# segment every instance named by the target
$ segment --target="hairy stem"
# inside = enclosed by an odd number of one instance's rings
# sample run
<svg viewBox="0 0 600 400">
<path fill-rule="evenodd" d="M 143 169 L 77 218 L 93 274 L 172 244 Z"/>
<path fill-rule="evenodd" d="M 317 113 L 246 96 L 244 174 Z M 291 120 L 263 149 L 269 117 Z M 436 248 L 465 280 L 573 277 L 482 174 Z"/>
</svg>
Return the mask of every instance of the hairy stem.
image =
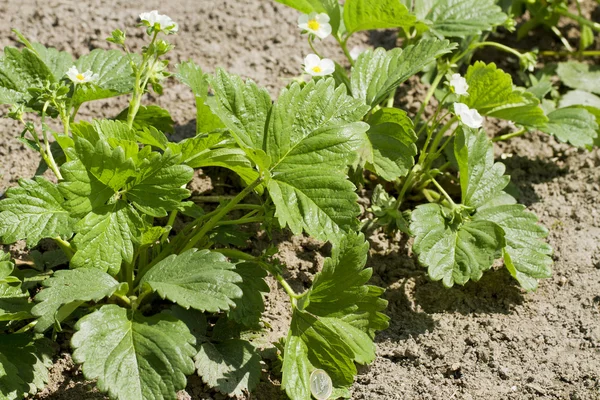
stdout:
<svg viewBox="0 0 600 400">
<path fill-rule="evenodd" d="M 581 25 L 587 25 L 593 30 L 597 32 L 600 32 L 600 24 L 589 20 L 581 16 L 572 13 L 565 9 L 557 8 L 555 11 L 560 15 L 570 18 L 576 21 Z"/>
<path fill-rule="evenodd" d="M 438 67 L 438 73 L 431 85 L 414 119 L 415 126 L 419 122 L 422 115 L 426 107 L 433 96 L 439 84 L 443 78 L 447 70 L 443 70 Z"/>
<path fill-rule="evenodd" d="M 65 254 L 67 256 L 68 260 L 71 260 L 74 255 L 75 252 L 71 246 L 70 243 L 57 236 L 53 239 Z"/>
<path fill-rule="evenodd" d="M 510 133 L 495 137 L 492 140 L 493 142 L 502 141 L 508 140 L 515 137 L 521 136 L 527 133 L 527 129 L 525 128 L 521 128 L 521 129 L 515 132 Z"/>
<path fill-rule="evenodd" d="M 342 49 L 351 66 L 354 66 L 354 61 L 349 52 L 347 46 L 347 41 L 349 37 L 346 38 L 342 40 L 339 36 L 336 35 L 335 37 Z"/>
</svg>

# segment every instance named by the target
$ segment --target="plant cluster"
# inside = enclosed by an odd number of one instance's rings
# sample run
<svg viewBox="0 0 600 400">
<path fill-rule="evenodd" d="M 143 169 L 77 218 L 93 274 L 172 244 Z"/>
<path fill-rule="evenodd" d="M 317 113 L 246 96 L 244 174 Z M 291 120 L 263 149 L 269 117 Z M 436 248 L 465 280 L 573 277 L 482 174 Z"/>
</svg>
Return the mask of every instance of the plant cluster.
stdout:
<svg viewBox="0 0 600 400">
<path fill-rule="evenodd" d="M 311 80 L 292 82 L 273 103 L 266 89 L 220 69 L 208 75 L 192 61 L 178 64 L 172 74 L 165 56 L 172 48 L 166 37 L 179 31 L 177 23 L 156 11 L 140 14 L 140 26 L 146 30 L 149 42 L 138 54 L 129 49 L 125 32 L 116 29 L 108 40 L 120 50 L 94 50 L 76 60 L 69 54 L 31 42 L 15 30 L 23 48 L 6 47 L 0 61 L 0 103 L 10 105 L 8 116 L 23 123 L 19 138 L 42 157 L 39 175 L 8 189 L 0 203 L 0 242 L 7 245 L 23 240 L 31 251 L 32 263 L 13 261 L 8 253 L 0 254 L 0 399 L 20 399 L 44 387 L 56 337 L 70 338 L 73 358 L 104 393 L 119 400 L 174 399 L 190 374 L 197 373 L 207 385 L 234 397 L 255 389 L 264 365 L 256 341 L 266 323 L 262 319 L 267 274 L 274 278 L 289 296 L 292 316 L 287 336 L 276 344 L 282 387 L 292 400 L 348 398 L 358 365 L 375 360 L 374 335 L 388 326 L 383 289 L 367 284 L 373 271 L 365 267 L 369 246 L 360 230 L 380 226 L 414 236 L 413 250 L 431 278 L 449 286 L 479 279 L 499 259 L 526 290 L 534 290 L 540 278 L 549 278 L 552 248 L 543 241 L 547 232 L 511 194 L 504 166 L 493 159 L 493 140 L 504 140 L 538 129 L 576 146 L 592 147 L 597 137 L 600 101 L 589 82 L 598 73 L 585 64 L 570 61 L 529 76 L 529 88 L 515 87 L 511 76 L 492 64 L 470 61 L 477 48 L 502 45 L 486 38 L 499 27 L 514 28 L 514 22 L 494 0 L 438 0 L 418 2 L 391 0 L 346 0 L 343 7 L 337 0 L 277 0 L 302 12 L 297 25 L 315 52 L 305 57 L 304 70 Z M 332 252 L 308 289 L 298 294 L 285 279 L 285 266 L 276 257 L 276 247 L 255 255 L 244 251 L 250 224 L 267 234 L 284 229 L 332 243 Z M 168 140 L 174 124 L 167 109 L 141 103 L 146 92 L 163 93 L 163 81 L 172 76 L 194 91 L 197 112 L 195 136 L 178 142 Z M 187 186 L 197 168 L 223 167 L 239 177 L 243 188 L 231 196 L 218 197 L 219 206 L 210 208 L 203 199 L 191 199 Z M 360 51 L 346 48 L 349 38 L 358 31 L 399 27 L 403 48 Z M 413 116 L 395 106 L 396 88 L 420 72 L 431 87 L 419 111 Z M 112 119 L 77 120 L 81 104 L 120 95 L 130 96 L 129 106 Z M 365 170 L 377 176 L 369 219 L 361 224 L 356 191 Z M 315 40 L 336 39 L 352 67 L 350 71 L 317 51 Z M 486 116 L 508 120 L 518 127 L 515 132 L 489 139 L 483 128 Z M 536 54 L 507 50 L 516 55 L 525 71 L 534 72 Z M 572 90 L 563 95 L 553 85 L 555 73 Z M 426 110 L 434 96 L 438 101 L 432 112 Z M 54 177 L 40 176 L 47 167 Z"/>
</svg>

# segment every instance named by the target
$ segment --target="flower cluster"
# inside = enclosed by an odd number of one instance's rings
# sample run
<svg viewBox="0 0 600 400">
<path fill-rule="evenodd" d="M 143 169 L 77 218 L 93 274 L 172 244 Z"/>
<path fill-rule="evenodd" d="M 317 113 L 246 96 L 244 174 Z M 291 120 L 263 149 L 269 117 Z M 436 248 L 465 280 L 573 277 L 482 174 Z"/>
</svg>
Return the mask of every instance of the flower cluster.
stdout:
<svg viewBox="0 0 600 400">
<path fill-rule="evenodd" d="M 178 24 L 173 21 L 169 16 L 160 14 L 155 10 L 150 12 L 142 13 L 139 15 L 142 25 L 147 26 L 150 30 L 163 32 L 166 34 L 170 34 L 178 32 Z"/>
</svg>

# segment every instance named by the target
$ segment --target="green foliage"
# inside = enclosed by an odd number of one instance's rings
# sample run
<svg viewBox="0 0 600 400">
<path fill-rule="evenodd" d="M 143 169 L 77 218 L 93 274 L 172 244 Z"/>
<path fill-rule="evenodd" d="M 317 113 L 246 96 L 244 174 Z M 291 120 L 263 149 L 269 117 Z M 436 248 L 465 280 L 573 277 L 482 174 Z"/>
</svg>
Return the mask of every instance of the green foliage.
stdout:
<svg viewBox="0 0 600 400">
<path fill-rule="evenodd" d="M 29 247 L 34 247 L 43 238 L 61 237 L 66 238 L 70 236 L 73 231 L 74 220 L 62 205 L 62 196 L 55 185 L 43 178 L 38 177 L 33 180 L 21 179 L 18 187 L 10 188 L 6 193 L 6 198 L 0 202 L 0 237 L 4 243 L 12 243 L 24 239 Z"/>
<path fill-rule="evenodd" d="M 571 107 L 554 110 L 547 115 L 549 120 L 546 126 L 540 129 L 557 137 L 560 141 L 567 142 L 575 146 L 582 147 L 591 147 L 594 142 L 594 139 L 598 136 L 597 132 L 599 128 L 598 124 L 594 115 L 584 108 Z"/>
<path fill-rule="evenodd" d="M 292 399 L 311 399 L 309 377 L 313 369 L 323 369 L 331 376 L 334 386 L 340 390 L 352 385 L 356 372 L 355 362 L 362 364 L 371 362 L 375 357 L 375 348 L 372 341 L 375 331 L 385 329 L 388 324 L 388 317 L 380 313 L 386 306 L 387 302 L 379 298 L 384 290 L 366 284 L 372 273 L 371 269 L 364 269 L 368 250 L 368 246 L 362 235 L 351 234 L 343 239 L 339 246 L 334 247 L 331 258 L 326 259 L 323 269 L 315 278 L 312 287 L 299 299 L 293 313 L 290 330 L 286 342 L 284 353 L 282 386 Z"/>
<path fill-rule="evenodd" d="M 496 4 L 495 0 L 436 0 L 432 1 L 423 1 L 415 2 L 415 10 L 419 19 L 423 21 L 431 30 L 436 35 L 440 37 L 455 37 L 464 38 L 473 35 L 478 35 L 485 31 L 490 31 L 495 27 L 503 24 L 508 18 Z"/>
<path fill-rule="evenodd" d="M 352 96 L 364 102 L 372 108 L 383 101 L 402 83 L 441 56 L 453 50 L 454 45 L 445 40 L 428 39 L 402 49 L 398 48 L 389 51 L 379 48 L 373 51 L 366 51 L 359 56 L 352 70 L 351 80 Z"/>
<path fill-rule="evenodd" d="M 186 309 L 191 307 L 201 311 L 217 312 L 222 310 L 226 310 L 235 305 L 234 299 L 242 298 L 243 292 L 236 284 L 242 281 L 241 276 L 235 272 L 235 266 L 226 261 L 225 257 L 218 253 L 211 252 L 207 250 L 197 251 L 193 249 L 176 256 L 172 255 L 158 263 L 147 272 L 141 281 L 142 286 L 146 285 L 162 297 L 174 302 Z"/>
<path fill-rule="evenodd" d="M 174 133 L 174 122 L 169 112 L 161 107 L 154 105 L 150 105 L 148 106 L 140 106 L 133 122 L 133 128 L 137 131 L 151 130 L 151 128 L 154 128 L 161 132 L 168 133 Z M 129 108 L 125 108 L 116 118 L 117 120 L 126 121 L 129 112 Z M 161 140 L 158 142 L 163 146 L 167 145 Z M 154 145 L 154 143 L 145 143 L 141 143 Z M 165 147 L 157 146 L 163 148 Z"/>
<path fill-rule="evenodd" d="M 597 94 L 600 94 L 600 70 L 595 66 L 575 61 L 569 61 L 567 62 L 559 63 L 556 72 L 565 85 L 573 89 L 577 89 Z"/>
<path fill-rule="evenodd" d="M 522 89 L 513 87 L 512 79 L 510 75 L 497 68 L 494 63 L 488 64 L 481 62 L 476 62 L 467 69 L 466 79 L 469 86 L 468 97 L 461 100 L 470 108 L 474 108 L 483 115 L 509 120 L 521 125 L 532 127 L 544 126 L 548 120 L 543 111 L 539 106 L 539 101 L 533 94 Z"/>
<path fill-rule="evenodd" d="M 194 357 L 195 365 L 204 382 L 211 387 L 215 388 L 221 392 L 233 396 L 241 396 L 246 392 L 253 390 L 257 385 L 260 380 L 261 368 L 261 359 L 253 345 L 247 341 L 239 339 L 228 339 L 216 344 L 208 342 L 202 344 L 197 355 Z"/>
<path fill-rule="evenodd" d="M 28 294 L 21 288 L 21 283 L 17 277 L 13 275 L 14 269 L 14 264 L 10 259 L 10 254 L 0 251 L 0 321 L 17 321 L 30 318 L 31 305 L 28 300 Z"/>
<path fill-rule="evenodd" d="M 105 305 L 98 310 L 82 318 L 76 325 L 77 332 L 72 337 L 73 357 L 76 362 L 83 364 L 83 371 L 87 379 L 98 379 L 98 388 L 116 399 L 177 399 L 177 392 L 186 386 L 186 376 L 194 372 L 193 358 L 195 340 L 184 323 L 166 313 L 145 317 L 141 313 L 127 310 L 116 305 Z"/>
<path fill-rule="evenodd" d="M 349 35 L 358 31 L 378 29 L 396 28 L 400 27 L 407 28 L 413 26 L 416 20 L 414 16 L 410 14 L 406 6 L 397 0 L 347 0 L 344 5 L 344 23 Z"/>
</svg>

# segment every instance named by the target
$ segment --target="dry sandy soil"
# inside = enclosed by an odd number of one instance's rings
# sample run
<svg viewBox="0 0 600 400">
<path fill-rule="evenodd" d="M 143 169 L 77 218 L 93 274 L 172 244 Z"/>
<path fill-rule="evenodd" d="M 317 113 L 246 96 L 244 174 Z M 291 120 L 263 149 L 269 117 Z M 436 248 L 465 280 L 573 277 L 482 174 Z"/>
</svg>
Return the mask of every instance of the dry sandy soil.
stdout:
<svg viewBox="0 0 600 400">
<path fill-rule="evenodd" d="M 353 399 L 600 399 L 600 150 L 589 152 L 572 148 L 541 134 L 531 134 L 496 147 L 497 158 L 505 162 L 523 201 L 550 230 L 549 241 L 555 249 L 553 278 L 542 281 L 536 293 L 524 293 L 503 268 L 487 273 L 480 282 L 450 289 L 429 280 L 411 253 L 408 239 L 398 236 L 392 240 L 379 233 L 373 234 L 369 266 L 374 267 L 373 283 L 387 288 L 388 314 L 391 318 L 390 328 L 376 337 L 378 359 L 370 366 L 361 368 L 353 392 Z M 180 34 L 171 38 L 176 47 L 172 54 L 173 63 L 192 58 L 209 72 L 219 65 L 268 87 L 273 96 L 299 72 L 303 57 L 310 49 L 295 27 L 297 13 L 269 0 L 175 0 L 167 2 L 147 0 L 144 6 L 132 1 L 1 0 L 0 13 L 4 22 L 0 27 L 0 45 L 16 45 L 10 28 L 16 28 L 35 41 L 80 55 L 96 48 L 108 48 L 104 40 L 112 29 L 126 27 L 134 46 L 142 46 L 144 31 L 134 27 L 138 13 L 156 8 L 181 24 Z M 0 194 L 19 177 L 34 175 L 38 158 L 15 139 L 19 128 L 8 120 L 0 120 Z M 304 238 L 282 238 L 281 255 L 290 268 L 289 275 L 297 289 L 307 285 L 330 248 Z M 104 399 L 62 353 L 52 371 L 52 382 L 36 398 L 49 400 Z M 194 104 L 192 94 L 183 86 L 170 81 L 162 97 L 150 100 L 169 109 L 178 125 L 177 138 L 193 132 Z M 266 318 L 273 326 L 269 339 L 283 335 L 288 314 L 284 296 L 272 284 Z M 266 371 L 257 392 L 248 398 L 265 400 L 285 398 L 278 386 L 278 377 Z M 192 376 L 186 392 L 179 393 L 181 399 L 223 399 Z M 395 35 L 389 32 L 377 32 L 357 37 L 354 44 L 369 46 L 395 46 Z M 425 89 L 414 80 L 401 90 L 397 103 L 412 110 Z M 115 116 L 125 105 L 124 99 L 93 103 L 105 117 Z M 323 53 L 342 59 L 331 38 L 323 43 Z M 535 37 L 517 45 L 525 47 L 551 35 L 537 31 Z M 492 121 L 487 125 L 491 134 L 507 127 Z M 82 110 L 81 118 L 90 118 L 90 110 Z M 557 45 L 553 39 L 544 39 L 547 46 Z M 362 202 L 367 205 L 369 193 L 364 191 Z M 588 1 L 586 11 L 590 11 L 596 3 Z"/>
</svg>

